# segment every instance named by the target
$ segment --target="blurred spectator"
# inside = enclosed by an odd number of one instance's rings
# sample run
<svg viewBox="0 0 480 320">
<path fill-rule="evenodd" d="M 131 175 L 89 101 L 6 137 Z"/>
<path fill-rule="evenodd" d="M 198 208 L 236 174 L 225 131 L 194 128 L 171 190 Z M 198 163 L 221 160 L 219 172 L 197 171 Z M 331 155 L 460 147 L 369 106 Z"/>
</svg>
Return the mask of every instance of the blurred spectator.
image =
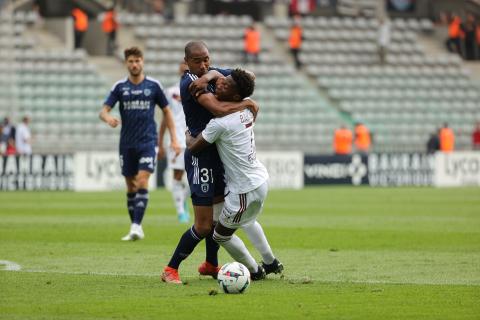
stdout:
<svg viewBox="0 0 480 320">
<path fill-rule="evenodd" d="M 448 38 L 446 42 L 446 46 L 449 52 L 462 54 L 462 49 L 461 40 L 463 37 L 463 32 L 461 28 L 461 19 L 457 14 L 453 14 L 449 17 L 448 26 Z"/>
<path fill-rule="evenodd" d="M 165 4 L 164 0 L 151 0 L 150 2 L 153 9 L 154 13 L 162 15 L 165 15 Z"/>
<path fill-rule="evenodd" d="M 81 48 L 82 46 L 83 39 L 85 34 L 88 29 L 88 15 L 83 11 L 79 8 L 74 8 L 72 11 L 72 16 L 74 20 L 74 43 L 75 49 Z"/>
<path fill-rule="evenodd" d="M 15 128 L 11 123 L 9 118 L 5 117 L 1 125 L 0 126 L 0 133 L 1 131 L 0 140 L 0 155 L 8 155 L 15 154 Z"/>
<path fill-rule="evenodd" d="M 391 25 L 390 20 L 386 17 L 381 17 L 379 21 L 378 38 L 378 50 L 379 60 L 382 65 L 386 62 L 386 58 L 391 39 Z"/>
<path fill-rule="evenodd" d="M 295 16 L 299 15 L 304 16 L 309 14 L 315 10 L 316 6 L 316 1 L 318 0 L 290 0 L 289 11 L 290 16 Z"/>
<path fill-rule="evenodd" d="M 246 28 L 244 35 L 244 63 L 252 61 L 255 63 L 259 63 L 260 43 L 260 32 L 256 28 L 254 24 Z"/>
<path fill-rule="evenodd" d="M 3 143 L 3 122 L 0 126 L 0 156 L 2 156 L 6 149 L 6 144 Z"/>
<path fill-rule="evenodd" d="M 29 126 L 30 119 L 28 116 L 24 116 L 21 123 L 17 125 L 16 132 L 15 143 L 16 141 L 16 150 L 18 155 L 30 155 L 32 152 L 32 148 L 31 144 L 32 140 L 31 132 Z"/>
<path fill-rule="evenodd" d="M 440 150 L 439 131 L 438 129 L 436 132 L 431 133 L 428 141 L 427 142 L 427 153 L 434 153 Z"/>
<path fill-rule="evenodd" d="M 347 155 L 351 154 L 352 150 L 352 147 L 353 135 L 351 130 L 342 125 L 341 127 L 335 130 L 334 135 L 333 147 L 335 155 Z"/>
<path fill-rule="evenodd" d="M 476 53 L 476 59 L 480 59 L 480 22 L 478 19 L 476 22 L 476 30 L 475 34 L 476 46 L 475 45 Z"/>
<path fill-rule="evenodd" d="M 465 47 L 464 55 L 465 60 L 474 60 L 476 56 L 476 25 L 475 16 L 469 12 L 465 23 L 461 24 L 461 29 L 464 35 L 464 49 Z"/>
<path fill-rule="evenodd" d="M 298 21 L 294 20 L 293 24 L 290 30 L 289 40 L 289 44 L 290 50 L 294 58 L 296 67 L 297 69 L 301 68 L 302 65 L 299 58 L 299 55 L 301 51 L 302 42 L 304 39 L 303 34 L 303 30 Z"/>
<path fill-rule="evenodd" d="M 102 30 L 106 33 L 107 37 L 107 55 L 112 56 L 116 48 L 116 36 L 117 30 L 119 26 L 117 21 L 116 14 L 114 7 L 112 7 L 104 13 L 102 21 Z"/>
<path fill-rule="evenodd" d="M 476 127 L 472 134 L 472 145 L 474 150 L 480 150 L 480 122 L 477 122 Z"/>
<path fill-rule="evenodd" d="M 355 146 L 357 151 L 361 153 L 368 153 L 370 149 L 371 145 L 371 137 L 369 129 L 362 123 L 359 122 L 355 124 L 355 130 L 354 128 L 355 136 Z"/>
<path fill-rule="evenodd" d="M 443 128 L 440 129 L 439 134 L 440 147 L 440 151 L 445 152 L 450 152 L 454 150 L 455 138 L 453 131 L 450 127 L 449 129 L 447 122 L 446 124 L 445 122 Z"/>
</svg>

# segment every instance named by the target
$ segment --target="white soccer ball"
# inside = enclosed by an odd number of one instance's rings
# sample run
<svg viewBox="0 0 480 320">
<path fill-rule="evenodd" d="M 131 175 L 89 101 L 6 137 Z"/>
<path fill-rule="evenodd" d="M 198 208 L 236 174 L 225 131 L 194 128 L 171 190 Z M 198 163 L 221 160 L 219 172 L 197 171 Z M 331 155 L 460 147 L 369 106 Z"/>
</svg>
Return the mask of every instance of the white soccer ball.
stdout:
<svg viewBox="0 0 480 320">
<path fill-rule="evenodd" d="M 242 264 L 238 262 L 231 262 L 223 265 L 218 273 L 217 279 L 220 289 L 225 293 L 229 294 L 233 294 L 244 293 L 250 284 L 250 273 L 248 269 Z"/>
</svg>

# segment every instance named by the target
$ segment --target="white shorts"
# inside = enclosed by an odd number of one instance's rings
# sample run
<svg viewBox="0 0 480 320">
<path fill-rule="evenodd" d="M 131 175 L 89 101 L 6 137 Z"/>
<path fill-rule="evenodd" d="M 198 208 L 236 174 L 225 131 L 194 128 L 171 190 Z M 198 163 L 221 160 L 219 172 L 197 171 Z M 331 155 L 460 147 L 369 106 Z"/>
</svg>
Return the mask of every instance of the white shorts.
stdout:
<svg viewBox="0 0 480 320">
<path fill-rule="evenodd" d="M 169 147 L 168 147 L 166 151 L 166 153 L 168 164 L 168 168 L 176 170 L 185 170 L 184 159 L 184 154 L 185 150 L 186 149 L 182 148 L 180 154 L 176 157 L 175 158 L 175 153 L 173 149 Z"/>
<path fill-rule="evenodd" d="M 266 182 L 256 189 L 245 194 L 235 194 L 230 192 L 225 198 L 224 207 L 219 218 L 220 223 L 224 226 L 231 229 L 236 229 L 255 221 L 262 210 L 268 191 L 268 182 Z"/>
</svg>

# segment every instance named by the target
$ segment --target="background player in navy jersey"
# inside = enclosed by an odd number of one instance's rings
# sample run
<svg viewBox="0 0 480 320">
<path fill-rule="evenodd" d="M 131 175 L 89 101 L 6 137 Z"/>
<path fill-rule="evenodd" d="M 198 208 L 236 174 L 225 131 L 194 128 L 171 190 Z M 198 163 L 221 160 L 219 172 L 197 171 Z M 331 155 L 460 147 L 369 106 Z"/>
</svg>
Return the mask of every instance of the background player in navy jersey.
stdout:
<svg viewBox="0 0 480 320">
<path fill-rule="evenodd" d="M 148 202 L 148 181 L 155 168 L 157 153 L 157 137 L 156 124 L 154 118 L 155 106 L 158 105 L 162 109 L 171 138 L 171 147 L 178 156 L 180 152 L 180 147 L 177 140 L 172 112 L 169 107 L 161 85 L 158 80 L 145 76 L 143 70 L 143 53 L 138 47 L 132 47 L 124 51 L 125 61 L 129 76 L 115 83 L 110 92 L 99 115 L 100 119 L 113 128 L 117 127 L 121 123 L 121 131 L 119 152 L 121 169 L 127 185 L 127 206 L 131 221 L 130 232 L 121 239 L 127 241 L 143 239 L 144 233 L 141 225 Z M 118 101 L 121 121 L 109 114 Z"/>
<path fill-rule="evenodd" d="M 249 110 L 242 110 L 220 118 L 212 119 L 201 133 L 194 138 L 187 134 L 186 141 L 188 149 L 192 152 L 197 153 L 215 143 L 221 159 L 224 165 L 228 192 L 225 198 L 224 207 L 219 217 L 213 217 L 217 222 L 214 232 L 214 239 L 224 247 L 234 259 L 245 265 L 250 271 L 252 280 L 260 280 L 270 273 L 279 273 L 283 271 L 283 265 L 275 258 L 261 226 L 256 220 L 262 209 L 268 191 L 268 172 L 262 163 L 257 159 L 255 141 L 253 115 Z M 222 77 L 217 80 L 215 98 L 226 101 L 239 101 L 252 95 L 255 84 L 254 77 L 244 70 L 234 69 L 229 77 Z M 263 262 L 261 266 L 256 262 L 240 238 L 233 235 L 239 227 L 243 229 L 251 241 L 262 256 Z M 205 92 L 197 101 L 202 102 L 206 95 L 213 95 Z"/>
<path fill-rule="evenodd" d="M 180 263 L 189 256 L 196 246 L 202 239 L 206 238 L 206 260 L 198 269 L 200 274 L 216 277 L 219 269 L 217 255 L 219 246 L 213 239 L 213 211 L 221 212 L 225 186 L 223 166 L 215 146 L 215 144 L 194 156 L 187 150 L 185 154 L 185 165 L 190 188 L 195 217 L 194 225 L 183 234 L 171 259 L 161 275 L 162 281 L 178 284 L 182 283 L 179 277 L 178 270 Z M 250 100 L 238 102 L 219 102 L 215 99 L 203 99 L 200 105 L 196 99 L 196 92 L 202 90 L 215 91 L 215 85 L 213 81 L 222 75 L 226 76 L 230 74 L 230 70 L 211 68 L 208 48 L 202 41 L 188 42 L 185 48 L 185 60 L 190 70 L 185 72 L 180 82 L 180 91 L 187 127 L 192 136 L 199 134 L 213 117 L 224 115 L 248 108 L 257 109 L 256 104 Z"/>
</svg>

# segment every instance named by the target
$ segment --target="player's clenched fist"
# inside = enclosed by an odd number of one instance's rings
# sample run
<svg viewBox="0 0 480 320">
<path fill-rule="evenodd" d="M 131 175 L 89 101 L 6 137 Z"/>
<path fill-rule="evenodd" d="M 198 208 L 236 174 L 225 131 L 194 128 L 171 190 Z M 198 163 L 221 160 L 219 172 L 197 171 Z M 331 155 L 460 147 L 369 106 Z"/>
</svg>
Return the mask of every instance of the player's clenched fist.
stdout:
<svg viewBox="0 0 480 320">
<path fill-rule="evenodd" d="M 112 117 L 111 116 L 108 120 L 107 118 L 107 123 L 110 127 L 115 128 L 120 124 L 120 120 L 116 118 Z"/>
</svg>

